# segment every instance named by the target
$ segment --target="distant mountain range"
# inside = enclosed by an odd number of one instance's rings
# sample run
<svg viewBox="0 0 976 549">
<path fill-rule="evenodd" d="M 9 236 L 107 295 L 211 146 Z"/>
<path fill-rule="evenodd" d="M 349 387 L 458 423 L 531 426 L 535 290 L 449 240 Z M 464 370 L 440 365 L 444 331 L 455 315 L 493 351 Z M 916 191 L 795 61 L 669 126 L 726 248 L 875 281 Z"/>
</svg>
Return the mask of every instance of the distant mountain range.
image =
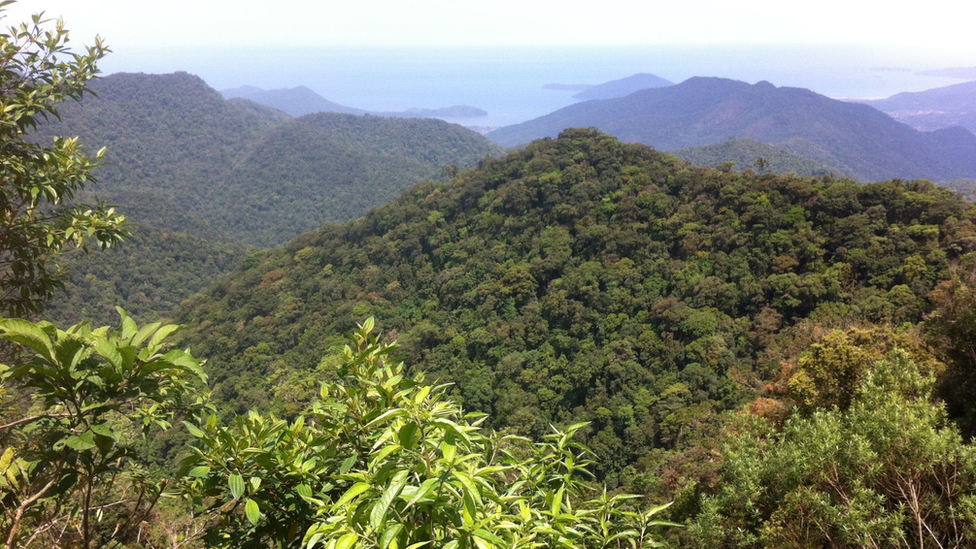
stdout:
<svg viewBox="0 0 976 549">
<path fill-rule="evenodd" d="M 658 88 L 674 85 L 674 83 L 652 74 L 640 73 L 628 77 L 603 83 L 588 88 L 572 97 L 582 100 L 601 100 L 622 97 L 643 89 Z"/>
<path fill-rule="evenodd" d="M 661 150 L 671 150 L 714 144 L 734 137 L 748 137 L 789 151 L 866 181 L 893 178 L 947 180 L 976 176 L 976 136 L 960 127 L 926 133 L 915 130 L 868 106 L 834 100 L 805 89 L 778 87 L 764 81 L 754 85 L 729 79 L 696 77 L 673 86 L 642 90 L 621 98 L 574 104 L 539 118 L 490 132 L 487 137 L 502 145 L 513 146 L 543 137 L 553 137 L 567 127 L 596 127 L 625 141 L 645 143 Z"/>
<path fill-rule="evenodd" d="M 458 105 L 441 108 L 413 108 L 402 111 L 370 111 L 341 105 L 328 100 L 305 86 L 287 89 L 266 90 L 252 86 L 243 86 L 236 88 L 223 90 L 220 92 L 226 99 L 243 98 L 275 108 L 295 117 L 321 112 L 329 112 L 359 115 L 372 114 L 379 116 L 401 118 L 471 118 L 488 116 L 487 111 L 466 105 Z"/>
<path fill-rule="evenodd" d="M 886 99 L 857 101 L 876 108 L 888 114 L 897 120 L 925 132 L 955 126 L 961 126 L 976 134 L 976 80 L 944 87 L 917 92 L 900 93 Z"/>
</svg>

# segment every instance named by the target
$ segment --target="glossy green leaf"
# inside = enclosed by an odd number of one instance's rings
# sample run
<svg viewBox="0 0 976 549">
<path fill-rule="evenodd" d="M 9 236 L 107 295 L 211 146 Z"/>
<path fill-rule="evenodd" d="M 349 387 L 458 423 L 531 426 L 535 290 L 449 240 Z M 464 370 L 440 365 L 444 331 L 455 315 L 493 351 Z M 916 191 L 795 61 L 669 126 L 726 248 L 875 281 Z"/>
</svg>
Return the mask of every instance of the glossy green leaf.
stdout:
<svg viewBox="0 0 976 549">
<path fill-rule="evenodd" d="M 407 471 L 400 471 L 393 478 L 380 498 L 374 505 L 370 515 L 370 524 L 375 530 L 379 530 L 385 521 L 387 512 L 391 504 L 405 485 L 408 473 Z"/>
<path fill-rule="evenodd" d="M 389 525 L 383 533 L 380 539 L 379 549 L 387 549 L 390 544 L 403 529 L 403 525 L 398 523 Z"/>
<path fill-rule="evenodd" d="M 211 469 L 209 466 L 198 466 L 193 468 L 187 473 L 189 477 L 197 478 L 201 478 L 206 476 L 210 473 Z"/>
<path fill-rule="evenodd" d="M 238 499 L 245 493 L 245 484 L 242 476 L 238 474 L 231 474 L 228 479 L 228 484 L 231 495 L 234 499 Z"/>
<path fill-rule="evenodd" d="M 261 517 L 261 513 L 258 504 L 252 499 L 248 499 L 245 505 L 245 513 L 247 518 L 252 525 L 257 525 Z"/>
</svg>

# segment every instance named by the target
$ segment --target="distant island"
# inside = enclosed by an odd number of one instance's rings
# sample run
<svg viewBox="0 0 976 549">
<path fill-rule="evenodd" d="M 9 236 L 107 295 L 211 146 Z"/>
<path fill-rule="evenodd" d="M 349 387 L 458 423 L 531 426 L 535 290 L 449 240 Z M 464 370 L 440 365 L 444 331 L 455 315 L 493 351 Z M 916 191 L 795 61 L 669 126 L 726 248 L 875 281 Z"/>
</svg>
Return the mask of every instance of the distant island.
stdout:
<svg viewBox="0 0 976 549">
<path fill-rule="evenodd" d="M 591 84 L 573 84 L 551 83 L 547 83 L 542 86 L 542 89 L 557 91 L 584 91 L 595 86 Z"/>
<path fill-rule="evenodd" d="M 329 101 L 305 86 L 287 89 L 266 90 L 253 86 L 242 86 L 237 88 L 223 90 L 219 91 L 225 99 L 239 98 L 253 101 L 257 103 L 275 108 L 295 117 L 321 112 L 332 112 L 357 115 L 370 114 L 378 116 L 398 118 L 471 118 L 484 117 L 489 114 L 481 109 L 466 105 L 458 105 L 441 108 L 412 108 L 402 111 L 375 112 L 346 106 Z"/>
<path fill-rule="evenodd" d="M 674 85 L 674 83 L 658 76 L 646 73 L 639 73 L 620 79 L 606 82 L 587 89 L 573 96 L 574 98 L 582 100 L 603 100 L 623 97 L 644 89 L 668 87 Z"/>
<path fill-rule="evenodd" d="M 916 74 L 924 76 L 929 76 L 955 78 L 970 80 L 976 80 L 976 67 L 956 67 L 954 68 L 950 68 L 931 70 L 918 72 Z"/>
</svg>

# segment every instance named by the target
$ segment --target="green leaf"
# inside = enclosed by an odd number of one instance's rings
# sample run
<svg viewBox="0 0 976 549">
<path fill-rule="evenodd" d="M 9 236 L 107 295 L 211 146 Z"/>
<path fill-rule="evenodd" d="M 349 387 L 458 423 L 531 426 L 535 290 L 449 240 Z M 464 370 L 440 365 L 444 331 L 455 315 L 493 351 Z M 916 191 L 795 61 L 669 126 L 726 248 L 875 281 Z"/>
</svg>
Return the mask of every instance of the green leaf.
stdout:
<svg viewBox="0 0 976 549">
<path fill-rule="evenodd" d="M 370 524 L 374 530 L 379 530 L 385 521 L 387 512 L 391 504 L 405 485 L 408 474 L 408 471 L 401 471 L 396 474 L 379 500 L 375 503 L 370 515 Z"/>
<path fill-rule="evenodd" d="M 117 440 L 116 433 L 113 431 L 108 423 L 100 423 L 102 424 L 93 425 L 90 430 L 96 434 L 107 437 L 113 440 Z"/>
<path fill-rule="evenodd" d="M 245 513 L 247 518 L 252 525 L 257 525 L 257 524 L 261 517 L 261 513 L 258 504 L 252 499 L 248 499 L 245 505 Z"/>
<path fill-rule="evenodd" d="M 398 440 L 401 446 L 408 449 L 413 449 L 419 438 L 419 429 L 416 423 L 410 422 L 403 425 L 398 432 Z"/>
<path fill-rule="evenodd" d="M 134 335 L 130 343 L 134 347 L 139 347 L 160 327 L 160 322 L 154 322 L 143 327 Z"/>
<path fill-rule="evenodd" d="M 556 493 L 553 497 L 551 504 L 551 513 L 554 518 L 560 513 L 562 505 L 562 501 L 565 489 L 565 484 L 558 489 Z"/>
<path fill-rule="evenodd" d="M 148 345 L 151 350 L 155 351 L 163 341 L 172 334 L 182 329 L 182 327 L 177 325 L 168 325 L 160 327 L 152 337 Z"/>
<path fill-rule="evenodd" d="M 483 529 L 476 529 L 472 534 L 493 544 L 499 546 L 505 546 L 506 544 L 504 540 L 497 536 Z"/>
<path fill-rule="evenodd" d="M 440 418 L 431 422 L 431 424 L 453 434 L 467 443 L 470 444 L 471 442 L 469 438 L 455 422 L 449 420 Z"/>
<path fill-rule="evenodd" d="M 239 499 L 244 494 L 245 488 L 243 477 L 239 474 L 233 474 L 229 476 L 228 484 L 231 494 L 234 499 Z"/>
<path fill-rule="evenodd" d="M 206 435 L 203 431 L 194 425 L 186 421 L 182 422 L 191 435 L 198 438 L 202 438 Z"/>
<path fill-rule="evenodd" d="M 347 503 L 361 494 L 371 489 L 371 487 L 368 483 L 362 482 L 358 482 L 348 489 L 335 503 L 335 507 L 339 507 Z"/>
<path fill-rule="evenodd" d="M 65 439 L 64 440 L 65 445 L 75 450 L 80 451 L 88 450 L 95 447 L 96 445 L 93 439 L 93 434 L 91 431 L 87 431 L 80 436 L 71 436 Z"/>
<path fill-rule="evenodd" d="M 189 477 L 197 478 L 201 478 L 206 476 L 210 473 L 211 469 L 209 466 L 198 466 L 193 468 L 187 473 Z"/>
<path fill-rule="evenodd" d="M 408 509 L 422 499 L 433 490 L 440 480 L 436 478 L 426 479 L 407 501 L 404 510 Z"/>
<path fill-rule="evenodd" d="M 479 488 L 473 479 L 466 473 L 459 471 L 455 471 L 454 476 L 462 485 L 466 491 L 470 493 L 477 503 L 481 504 L 481 496 Z"/>
<path fill-rule="evenodd" d="M 123 358 L 117 347 L 105 339 L 97 338 L 95 341 L 95 346 L 96 352 L 108 361 L 111 365 L 117 369 L 123 368 Z"/>
<path fill-rule="evenodd" d="M 345 459 L 340 466 L 339 471 L 340 474 L 344 475 L 349 472 L 356 462 L 358 458 L 358 454 L 353 454 Z"/>
<path fill-rule="evenodd" d="M 367 429 L 372 427 L 388 419 L 400 416 L 406 413 L 404 410 L 398 408 L 396 409 L 388 410 L 365 425 Z"/>
<path fill-rule="evenodd" d="M 335 549 L 348 549 L 354 545 L 359 536 L 354 532 L 348 533 L 339 538 L 335 546 Z"/>
<path fill-rule="evenodd" d="M 53 346 L 49 337 L 40 327 L 35 324 L 25 320 L 14 318 L 0 320 L 0 330 L 4 331 L 0 336 L 4 338 L 26 346 L 30 348 L 46 359 L 53 362 Z"/>
<path fill-rule="evenodd" d="M 5 472 L 8 468 L 13 458 L 14 453 L 13 448 L 8 447 L 0 457 L 0 472 Z"/>
<path fill-rule="evenodd" d="M 397 523 L 388 527 L 383 533 L 380 539 L 379 549 L 386 549 L 393 540 L 399 534 L 403 527 L 402 524 Z"/>
</svg>

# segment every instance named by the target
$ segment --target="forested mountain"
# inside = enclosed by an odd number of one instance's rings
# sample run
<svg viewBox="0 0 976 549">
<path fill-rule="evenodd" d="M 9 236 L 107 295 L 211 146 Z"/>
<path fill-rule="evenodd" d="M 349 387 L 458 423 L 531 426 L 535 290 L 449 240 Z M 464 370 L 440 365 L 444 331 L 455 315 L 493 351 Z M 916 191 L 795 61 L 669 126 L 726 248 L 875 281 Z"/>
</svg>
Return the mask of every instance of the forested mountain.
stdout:
<svg viewBox="0 0 976 549">
<path fill-rule="evenodd" d="M 379 327 L 401 343 L 408 362 L 453 385 L 452 392 L 466 408 L 490 412 L 492 426 L 534 436 L 548 433 L 549 425 L 591 420 L 586 439 L 596 452 L 599 472 L 613 484 L 643 485 L 648 489 L 670 460 L 699 459 L 719 426 L 719 411 L 740 408 L 780 371 L 780 362 L 802 348 L 814 326 L 845 326 L 852 322 L 917 322 L 929 305 L 926 297 L 957 256 L 976 249 L 973 206 L 927 182 L 857 184 L 849 180 L 749 174 L 693 167 L 672 156 L 588 130 L 569 130 L 556 140 L 543 140 L 501 159 L 487 159 L 449 182 L 418 184 L 394 202 L 346 224 L 329 225 L 291 241 L 287 246 L 249 257 L 243 270 L 185 304 L 178 318 L 191 327 L 184 343 L 209 358 L 218 400 L 240 410 L 256 407 L 292 414 L 317 390 L 319 377 L 331 375 L 319 358 L 358 319 L 375 315 Z"/>
<path fill-rule="evenodd" d="M 670 86 L 675 83 L 652 74 L 644 73 L 638 73 L 625 78 L 606 82 L 589 88 L 572 96 L 581 100 L 602 100 L 622 97 L 643 89 L 656 88 Z"/>
<path fill-rule="evenodd" d="M 891 178 L 946 180 L 973 176 L 976 172 L 976 136 L 960 128 L 951 128 L 929 133 L 919 132 L 870 107 L 833 100 L 805 89 L 776 87 L 765 81 L 752 85 L 742 82 L 717 78 L 693 78 L 674 86 L 639 91 L 623 98 L 574 104 L 534 120 L 499 129 L 487 135 L 502 145 L 512 146 L 542 137 L 553 137 L 566 127 L 594 126 L 627 142 L 641 142 L 662 150 L 670 150 L 713 144 L 729 138 L 746 137 L 774 145 L 867 181 Z"/>
<path fill-rule="evenodd" d="M 897 120 L 925 132 L 955 126 L 961 126 L 976 134 L 976 81 L 972 81 L 919 92 L 903 92 L 885 99 L 857 101 L 876 108 L 888 114 Z"/>
<path fill-rule="evenodd" d="M 295 120 L 282 112 L 241 99 L 225 100 L 198 77 L 183 73 L 165 75 L 115 74 L 96 81 L 92 87 L 98 97 L 86 97 L 81 104 L 66 104 L 61 110 L 61 119 L 42 127 L 42 139 L 49 135 L 78 135 L 91 148 L 107 146 L 107 164 L 97 171 L 99 195 L 125 209 L 142 212 L 134 220 L 179 229 L 159 222 L 168 213 L 151 207 L 177 206 L 183 215 L 195 217 L 206 232 L 194 234 L 208 238 L 218 235 L 246 244 L 272 246 L 329 221 L 347 220 L 391 199 L 417 181 L 439 175 L 444 165 L 469 166 L 486 154 L 497 153 L 499 148 L 474 132 L 435 120 L 400 120 L 325 113 Z M 243 220 L 242 210 L 254 217 Z"/>
<path fill-rule="evenodd" d="M 693 164 L 715 167 L 732 162 L 731 168 L 742 170 L 750 168 L 759 172 L 784 173 L 792 172 L 804 177 L 815 176 L 832 175 L 836 177 L 849 177 L 839 170 L 793 153 L 787 150 L 760 142 L 749 138 L 731 138 L 715 144 L 679 149 L 670 152 L 674 155 Z"/>
<path fill-rule="evenodd" d="M 134 317 L 149 322 L 166 316 L 184 299 L 209 287 L 218 277 L 239 267 L 247 250 L 239 246 L 221 243 L 183 232 L 146 225 L 132 227 L 132 236 L 116 249 L 93 252 L 89 255 L 75 249 L 65 256 L 72 275 L 66 282 L 65 287 L 47 307 L 43 317 L 65 326 L 88 320 L 97 326 L 114 324 L 119 319 L 115 307 L 121 306 Z"/>
<path fill-rule="evenodd" d="M 124 306 L 139 318 L 155 317 L 204 287 L 243 256 L 245 246 L 272 246 L 331 221 L 344 221 L 364 214 L 370 208 L 388 202 L 418 181 L 438 177 L 445 165 L 470 166 L 487 154 L 498 153 L 501 149 L 472 131 L 436 120 L 405 120 L 323 113 L 295 119 L 279 111 L 242 99 L 225 100 L 198 77 L 183 73 L 167 75 L 116 74 L 95 81 L 91 88 L 99 95 L 61 107 L 61 120 L 49 120 L 34 138 L 47 141 L 53 135 L 79 136 L 89 148 L 107 147 L 106 164 L 94 171 L 99 183 L 91 188 L 97 197 L 117 205 L 139 228 L 124 250 L 102 255 L 96 263 L 72 257 L 74 278 L 52 306 L 51 319 L 76 320 L 81 312 L 101 321 L 113 319 L 115 305 Z"/>
</svg>

